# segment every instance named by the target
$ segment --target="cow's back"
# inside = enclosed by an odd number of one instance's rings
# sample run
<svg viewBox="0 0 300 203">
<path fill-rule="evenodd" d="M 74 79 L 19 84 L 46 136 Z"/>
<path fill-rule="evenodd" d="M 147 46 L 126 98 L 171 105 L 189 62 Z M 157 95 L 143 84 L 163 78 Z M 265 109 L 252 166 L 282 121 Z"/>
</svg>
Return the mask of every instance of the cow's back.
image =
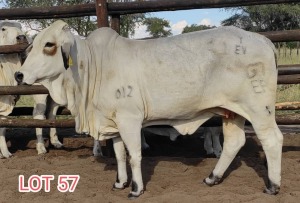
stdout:
<svg viewBox="0 0 300 203">
<path fill-rule="evenodd" d="M 262 36 L 232 27 L 225 27 L 209 30 L 186 34 L 168 38 L 148 40 L 144 41 L 133 41 L 125 42 L 129 46 L 124 46 L 130 49 L 126 54 L 128 57 L 127 69 L 134 69 L 138 74 L 139 83 L 145 98 L 149 116 L 153 118 L 157 115 L 171 119 L 173 115 L 185 117 L 203 109 L 220 106 L 227 102 L 229 96 L 238 98 L 242 91 L 253 89 L 253 81 L 256 73 L 263 77 L 269 75 L 271 84 L 275 82 L 277 73 L 274 67 L 274 54 L 272 45 L 267 39 Z M 268 84 L 268 78 L 264 81 Z M 250 81 L 245 84 L 245 80 Z"/>
</svg>

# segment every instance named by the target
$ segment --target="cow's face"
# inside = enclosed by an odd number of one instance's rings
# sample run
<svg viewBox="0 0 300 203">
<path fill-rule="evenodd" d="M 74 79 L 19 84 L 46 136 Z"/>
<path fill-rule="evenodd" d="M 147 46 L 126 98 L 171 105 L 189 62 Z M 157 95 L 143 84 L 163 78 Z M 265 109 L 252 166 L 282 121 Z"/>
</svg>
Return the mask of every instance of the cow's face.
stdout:
<svg viewBox="0 0 300 203">
<path fill-rule="evenodd" d="M 25 62 L 21 68 L 19 72 L 16 72 L 15 77 L 18 83 L 28 84 L 32 84 L 36 82 L 42 82 L 45 80 L 53 80 L 59 76 L 59 75 L 64 73 L 66 66 L 68 55 L 69 57 L 70 48 L 74 42 L 74 38 L 69 29 L 67 24 L 62 21 L 56 21 L 50 26 L 38 34 L 34 40 L 30 51 Z"/>
<path fill-rule="evenodd" d="M 19 28 L 15 27 L 5 26 L 1 26 L 0 29 L 0 46 L 5 45 L 9 45 L 18 44 L 16 43 L 20 42 L 20 36 L 24 37 L 24 34 Z"/>
</svg>

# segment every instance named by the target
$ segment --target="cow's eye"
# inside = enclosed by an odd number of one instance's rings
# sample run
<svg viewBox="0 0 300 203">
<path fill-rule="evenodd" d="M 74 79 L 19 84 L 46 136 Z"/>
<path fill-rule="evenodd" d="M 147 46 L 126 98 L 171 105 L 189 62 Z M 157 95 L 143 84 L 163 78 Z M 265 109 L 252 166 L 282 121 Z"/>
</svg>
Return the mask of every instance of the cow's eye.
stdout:
<svg viewBox="0 0 300 203">
<path fill-rule="evenodd" d="M 55 46 L 55 43 L 48 42 L 45 44 L 45 48 L 46 47 L 50 48 Z"/>
<path fill-rule="evenodd" d="M 43 49 L 43 53 L 47 55 L 50 55 L 51 56 L 55 54 L 57 50 L 57 48 L 56 44 L 51 42 L 47 42 L 44 47 Z"/>
<path fill-rule="evenodd" d="M 0 30 L 4 31 L 7 29 L 3 28 Z"/>
</svg>

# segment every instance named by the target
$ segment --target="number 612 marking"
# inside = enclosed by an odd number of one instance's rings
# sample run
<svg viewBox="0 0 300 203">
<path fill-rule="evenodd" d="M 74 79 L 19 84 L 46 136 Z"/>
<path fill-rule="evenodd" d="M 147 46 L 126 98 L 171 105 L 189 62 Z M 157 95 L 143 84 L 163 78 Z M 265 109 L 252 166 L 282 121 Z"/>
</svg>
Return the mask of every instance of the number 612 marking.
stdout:
<svg viewBox="0 0 300 203">
<path fill-rule="evenodd" d="M 116 90 L 115 95 L 117 99 L 129 97 L 133 97 L 132 96 L 133 87 L 129 85 L 126 87 L 122 86 L 122 87 Z"/>
</svg>

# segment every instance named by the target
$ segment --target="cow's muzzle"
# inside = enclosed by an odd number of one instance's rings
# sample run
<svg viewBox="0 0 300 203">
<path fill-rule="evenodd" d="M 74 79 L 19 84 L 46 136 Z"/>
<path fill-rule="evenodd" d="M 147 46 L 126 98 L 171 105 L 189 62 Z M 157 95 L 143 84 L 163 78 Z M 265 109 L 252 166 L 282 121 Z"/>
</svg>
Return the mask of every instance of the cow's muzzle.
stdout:
<svg viewBox="0 0 300 203">
<path fill-rule="evenodd" d="M 16 81 L 17 81 L 18 85 L 23 84 L 23 80 L 24 76 L 23 73 L 22 73 L 18 71 L 19 72 L 15 72 L 14 76 Z"/>
<path fill-rule="evenodd" d="M 28 45 L 28 41 L 25 35 L 18 35 L 16 38 L 18 44 L 27 43 Z"/>
</svg>

